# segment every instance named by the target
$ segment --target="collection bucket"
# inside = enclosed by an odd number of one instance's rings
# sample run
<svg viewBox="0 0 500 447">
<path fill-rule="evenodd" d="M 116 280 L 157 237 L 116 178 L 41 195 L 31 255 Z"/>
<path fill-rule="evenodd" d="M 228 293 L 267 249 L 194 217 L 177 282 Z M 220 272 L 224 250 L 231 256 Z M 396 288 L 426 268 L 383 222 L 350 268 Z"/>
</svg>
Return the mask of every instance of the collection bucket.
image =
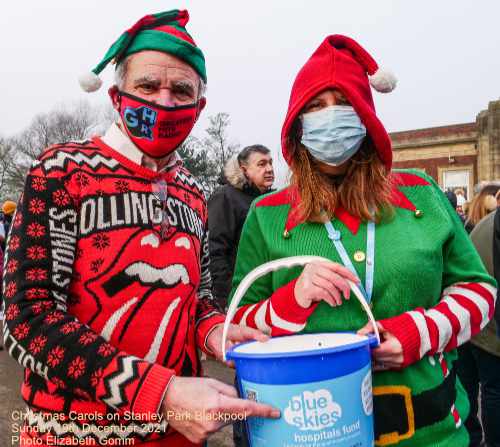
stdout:
<svg viewBox="0 0 500 447">
<path fill-rule="evenodd" d="M 352 333 L 321 333 L 285 336 L 273 338 L 264 343 L 250 342 L 235 346 L 226 353 L 226 358 L 234 361 L 239 390 L 242 397 L 271 405 L 281 411 L 280 419 L 250 418 L 246 421 L 250 447 L 365 447 L 374 445 L 371 367 L 371 348 L 379 344 L 380 339 L 373 316 L 359 289 L 354 283 L 350 283 L 351 288 L 374 326 L 375 336 L 362 336 Z M 238 288 L 228 310 L 223 336 L 224 348 L 228 326 L 234 315 L 240 300 L 255 279 L 280 268 L 306 264 L 323 258 L 308 256 L 300 256 L 273 261 L 262 265 L 247 275 Z"/>
</svg>

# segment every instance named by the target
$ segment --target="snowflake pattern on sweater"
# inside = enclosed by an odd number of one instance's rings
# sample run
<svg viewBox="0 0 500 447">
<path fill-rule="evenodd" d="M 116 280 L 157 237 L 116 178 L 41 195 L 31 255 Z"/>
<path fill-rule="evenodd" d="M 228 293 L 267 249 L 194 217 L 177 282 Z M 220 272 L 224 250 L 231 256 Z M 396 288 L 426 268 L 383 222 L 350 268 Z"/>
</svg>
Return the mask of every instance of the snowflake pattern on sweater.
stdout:
<svg viewBox="0 0 500 447">
<path fill-rule="evenodd" d="M 135 164 L 96 138 L 89 142 L 57 145 L 46 150 L 34 164 L 28 175 L 9 238 L 5 262 L 4 286 L 6 305 L 5 348 L 26 370 L 22 394 L 32 411 L 93 414 L 112 412 L 154 415 L 157 411 L 172 375 L 195 376 L 202 374 L 196 347 L 203 348 L 209 331 L 225 319 L 211 303 L 206 204 L 201 188 L 188 171 L 177 165 L 159 174 Z M 132 427 L 127 435 L 143 441 L 165 435 L 167 425 L 163 422 L 158 430 L 141 431 Z M 166 182 L 168 197 L 163 205 L 153 192 L 153 183 L 160 178 Z M 159 232 L 164 208 L 171 228 L 167 240 L 160 239 Z M 103 435 L 83 430 L 82 420 L 78 430 L 79 437 L 97 440 Z M 28 422 L 40 426 L 36 413 Z M 104 437 L 119 436 L 110 430 Z M 181 436 L 173 431 L 172 441 Z"/>
</svg>

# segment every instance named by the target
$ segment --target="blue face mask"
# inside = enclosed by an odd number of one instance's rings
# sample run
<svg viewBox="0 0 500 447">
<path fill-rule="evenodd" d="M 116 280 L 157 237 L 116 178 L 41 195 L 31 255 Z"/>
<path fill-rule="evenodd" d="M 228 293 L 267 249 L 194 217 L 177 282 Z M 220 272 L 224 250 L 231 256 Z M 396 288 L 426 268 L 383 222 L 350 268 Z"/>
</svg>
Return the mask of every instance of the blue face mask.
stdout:
<svg viewBox="0 0 500 447">
<path fill-rule="evenodd" d="M 337 166 L 343 163 L 352 157 L 359 149 L 366 134 L 366 128 L 362 123 L 358 115 L 351 106 L 330 106 L 316 112 L 305 113 L 301 116 L 302 126 L 302 135 L 301 142 L 309 151 L 313 157 L 320 161 L 333 166 Z"/>
</svg>

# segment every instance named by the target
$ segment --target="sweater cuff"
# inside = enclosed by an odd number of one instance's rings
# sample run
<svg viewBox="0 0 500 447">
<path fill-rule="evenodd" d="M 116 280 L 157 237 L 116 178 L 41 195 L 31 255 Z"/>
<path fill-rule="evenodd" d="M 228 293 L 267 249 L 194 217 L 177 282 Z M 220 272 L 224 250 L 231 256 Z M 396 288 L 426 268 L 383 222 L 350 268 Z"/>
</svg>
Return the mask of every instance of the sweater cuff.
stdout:
<svg viewBox="0 0 500 447">
<path fill-rule="evenodd" d="M 402 346 L 403 352 L 403 363 L 400 368 L 406 367 L 418 361 L 422 358 L 420 354 L 421 337 L 418 329 L 412 317 L 407 312 L 400 315 L 378 321 L 383 327 L 387 331 L 396 337 Z"/>
<path fill-rule="evenodd" d="M 214 355 L 208 348 L 206 344 L 209 336 L 216 326 L 224 324 L 225 320 L 225 316 L 222 314 L 216 314 L 211 317 L 207 318 L 199 323 L 197 327 L 196 334 L 196 342 L 198 347 L 205 353 L 209 355 Z"/>
<path fill-rule="evenodd" d="M 270 305 L 277 316 L 282 320 L 299 325 L 305 325 L 309 317 L 314 311 L 318 304 L 318 302 L 312 303 L 310 307 L 306 308 L 299 305 L 295 297 L 294 290 L 298 277 L 290 282 L 276 290 L 270 297 Z"/>
<path fill-rule="evenodd" d="M 154 363 L 140 386 L 135 400 L 132 406 L 132 413 L 141 417 L 141 420 L 154 421 L 158 421 L 158 415 L 162 414 L 161 405 L 169 385 L 172 379 L 175 375 L 174 371 L 163 367 Z"/>
</svg>

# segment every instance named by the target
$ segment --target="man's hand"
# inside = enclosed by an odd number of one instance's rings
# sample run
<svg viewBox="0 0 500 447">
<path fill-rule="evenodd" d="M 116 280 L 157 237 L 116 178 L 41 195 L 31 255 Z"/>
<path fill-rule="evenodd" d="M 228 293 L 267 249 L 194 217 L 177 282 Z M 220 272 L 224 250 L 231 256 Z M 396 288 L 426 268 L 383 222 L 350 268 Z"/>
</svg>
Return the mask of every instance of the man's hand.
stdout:
<svg viewBox="0 0 500 447">
<path fill-rule="evenodd" d="M 228 331 L 226 342 L 226 352 L 235 344 L 254 340 L 262 342 L 268 341 L 269 337 L 259 330 L 243 326 L 232 324 L 230 324 Z M 217 325 L 212 331 L 208 337 L 207 342 L 207 346 L 218 361 L 223 361 L 222 343 L 223 325 Z M 231 366 L 232 362 L 227 363 Z"/>
<path fill-rule="evenodd" d="M 182 377 L 175 376 L 170 383 L 161 409 L 169 425 L 194 443 L 202 443 L 211 435 L 224 426 L 251 416 L 270 418 L 280 418 L 280 411 L 270 406 L 258 403 L 249 400 L 239 399 L 235 388 L 231 386 L 210 378 Z"/>
<path fill-rule="evenodd" d="M 372 363 L 374 371 L 378 371 L 392 369 L 398 369 L 402 366 L 404 359 L 402 346 L 398 339 L 384 328 L 381 324 L 377 322 L 377 326 L 379 330 L 381 341 L 380 345 L 376 348 L 372 350 Z M 368 322 L 364 327 L 357 332 L 360 335 L 367 335 L 374 332 L 371 322 Z"/>
</svg>

